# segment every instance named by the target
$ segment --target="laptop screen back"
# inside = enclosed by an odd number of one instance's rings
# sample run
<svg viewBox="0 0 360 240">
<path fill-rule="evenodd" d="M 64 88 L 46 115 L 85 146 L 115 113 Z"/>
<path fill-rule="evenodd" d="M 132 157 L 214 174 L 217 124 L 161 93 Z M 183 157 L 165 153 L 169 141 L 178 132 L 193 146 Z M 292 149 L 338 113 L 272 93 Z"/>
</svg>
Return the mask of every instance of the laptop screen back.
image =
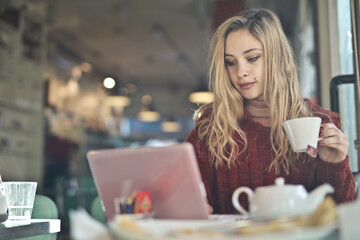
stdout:
<svg viewBox="0 0 360 240">
<path fill-rule="evenodd" d="M 186 142 L 163 147 L 150 147 L 122 148 L 98 150 L 89 151 L 87 155 L 91 171 L 98 191 L 104 205 L 108 220 L 111 220 L 115 213 L 115 208 L 114 199 L 130 196 L 135 191 L 150 191 L 153 202 L 153 210 L 156 218 L 181 219 L 207 219 L 208 215 L 206 203 L 206 192 L 202 182 L 193 147 L 190 143 Z"/>
</svg>

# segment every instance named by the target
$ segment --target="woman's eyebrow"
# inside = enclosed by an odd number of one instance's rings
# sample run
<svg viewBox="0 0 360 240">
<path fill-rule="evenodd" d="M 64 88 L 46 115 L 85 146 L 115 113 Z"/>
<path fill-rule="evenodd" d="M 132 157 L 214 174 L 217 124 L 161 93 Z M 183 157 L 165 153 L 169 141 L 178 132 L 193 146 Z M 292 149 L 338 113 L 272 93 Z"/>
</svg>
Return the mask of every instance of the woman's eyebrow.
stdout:
<svg viewBox="0 0 360 240">
<path fill-rule="evenodd" d="M 253 48 L 249 49 L 243 52 L 243 54 L 249 53 L 249 52 L 258 50 L 262 51 L 262 49 L 260 48 Z"/>
<path fill-rule="evenodd" d="M 249 49 L 245 51 L 242 53 L 243 55 L 253 51 L 261 51 L 264 49 L 258 48 L 252 48 L 250 49 Z M 228 57 L 234 57 L 234 55 L 226 53 L 225 52 L 224 57 L 230 56 Z"/>
</svg>

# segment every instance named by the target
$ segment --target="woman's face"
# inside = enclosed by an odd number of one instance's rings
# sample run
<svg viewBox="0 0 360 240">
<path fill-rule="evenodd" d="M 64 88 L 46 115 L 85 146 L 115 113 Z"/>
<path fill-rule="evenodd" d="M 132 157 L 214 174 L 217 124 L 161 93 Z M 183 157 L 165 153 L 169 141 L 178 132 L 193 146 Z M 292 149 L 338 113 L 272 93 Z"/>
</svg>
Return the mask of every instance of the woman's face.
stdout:
<svg viewBox="0 0 360 240">
<path fill-rule="evenodd" d="M 264 56 L 263 45 L 258 39 L 251 35 L 247 29 L 230 32 L 226 39 L 225 46 L 225 64 L 231 81 L 233 85 L 242 96 L 246 99 L 255 99 L 262 98 L 264 87 Z"/>
</svg>

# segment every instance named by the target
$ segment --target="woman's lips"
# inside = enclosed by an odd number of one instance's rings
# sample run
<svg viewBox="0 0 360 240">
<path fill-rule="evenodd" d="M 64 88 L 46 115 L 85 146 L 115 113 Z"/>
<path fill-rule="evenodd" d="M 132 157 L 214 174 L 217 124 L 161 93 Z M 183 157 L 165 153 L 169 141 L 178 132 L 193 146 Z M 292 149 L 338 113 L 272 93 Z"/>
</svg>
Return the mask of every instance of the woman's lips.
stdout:
<svg viewBox="0 0 360 240">
<path fill-rule="evenodd" d="M 239 84 L 240 88 L 245 89 L 249 89 L 256 83 L 254 82 L 245 82 L 247 83 L 243 83 Z"/>
</svg>

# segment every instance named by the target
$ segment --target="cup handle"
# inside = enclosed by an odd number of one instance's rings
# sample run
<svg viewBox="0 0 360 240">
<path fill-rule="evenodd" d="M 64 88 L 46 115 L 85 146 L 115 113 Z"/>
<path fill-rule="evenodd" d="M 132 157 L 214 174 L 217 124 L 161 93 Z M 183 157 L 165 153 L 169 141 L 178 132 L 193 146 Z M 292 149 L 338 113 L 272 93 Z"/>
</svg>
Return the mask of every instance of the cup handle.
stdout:
<svg viewBox="0 0 360 240">
<path fill-rule="evenodd" d="M 232 203 L 235 209 L 245 216 L 249 217 L 249 212 L 244 209 L 239 202 L 238 197 L 239 199 L 240 194 L 243 193 L 247 194 L 249 203 L 254 193 L 250 188 L 246 187 L 238 187 L 234 192 L 232 196 Z"/>
</svg>

